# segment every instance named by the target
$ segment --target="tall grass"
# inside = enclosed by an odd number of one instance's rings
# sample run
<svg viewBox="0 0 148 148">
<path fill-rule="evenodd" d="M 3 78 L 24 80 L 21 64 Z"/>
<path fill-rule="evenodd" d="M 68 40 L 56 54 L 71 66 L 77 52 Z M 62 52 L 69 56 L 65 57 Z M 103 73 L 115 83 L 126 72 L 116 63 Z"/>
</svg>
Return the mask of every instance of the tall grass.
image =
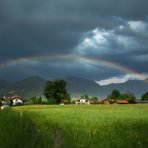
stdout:
<svg viewBox="0 0 148 148">
<path fill-rule="evenodd" d="M 0 110 L 0 148 L 35 148 L 36 143 L 40 148 L 42 145 L 42 139 L 40 143 L 40 140 L 42 136 L 37 133 L 36 131 L 36 127 L 29 115 L 25 112 L 24 111 L 23 116 L 20 116 L 20 112 L 12 110 L 13 109 L 8 109 L 4 110 Z"/>
<path fill-rule="evenodd" d="M 148 105 L 89 105 L 91 106 L 83 105 L 69 105 L 65 106 L 55 105 L 34 105 L 32 106 L 26 106 L 16 107 L 12 110 L 0 111 L 0 148 L 37 148 L 54 148 L 55 134 L 55 128 L 62 128 L 62 148 L 126 148 L 146 148 L 148 145 Z M 23 112 L 22 121 L 22 126 L 20 126 L 20 116 L 19 112 Z"/>
</svg>

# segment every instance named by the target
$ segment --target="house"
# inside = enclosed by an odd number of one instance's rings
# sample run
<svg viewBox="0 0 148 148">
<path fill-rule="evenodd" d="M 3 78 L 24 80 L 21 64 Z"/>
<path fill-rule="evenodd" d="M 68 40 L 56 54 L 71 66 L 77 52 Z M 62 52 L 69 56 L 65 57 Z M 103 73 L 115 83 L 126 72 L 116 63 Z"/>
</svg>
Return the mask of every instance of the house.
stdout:
<svg viewBox="0 0 148 148">
<path fill-rule="evenodd" d="M 7 102 L 3 101 L 2 100 L 2 104 L 1 109 L 5 109 L 10 107 L 9 106 Z"/>
<path fill-rule="evenodd" d="M 129 102 L 126 98 L 125 100 L 115 100 L 114 103 L 121 104 L 129 104 Z"/>
<path fill-rule="evenodd" d="M 100 102 L 104 104 L 129 104 L 128 100 L 127 99 L 121 100 L 117 100 L 111 99 L 105 98 L 107 99 L 102 99 Z"/>
<path fill-rule="evenodd" d="M 13 96 L 3 96 L 3 100 L 10 100 L 17 99 L 21 99 L 21 96 L 15 95 Z"/>
<path fill-rule="evenodd" d="M 80 99 L 76 101 L 76 104 L 85 104 L 89 105 L 90 103 L 91 102 L 87 99 Z"/>
<path fill-rule="evenodd" d="M 22 101 L 20 96 L 16 95 L 12 96 L 4 96 L 3 98 L 3 102 L 4 102 L 8 105 L 16 105 L 18 103 L 23 104 L 23 101 Z"/>
<path fill-rule="evenodd" d="M 22 104 L 23 104 L 22 100 L 21 100 L 17 98 L 13 99 L 13 105 Z"/>
<path fill-rule="evenodd" d="M 15 95 L 10 98 L 12 99 L 21 99 L 21 96 Z"/>
<path fill-rule="evenodd" d="M 1 108 L 2 110 L 10 107 L 8 106 L 10 105 L 2 105 Z"/>
<path fill-rule="evenodd" d="M 22 101 L 20 96 L 16 95 L 12 96 L 11 98 L 13 101 L 13 105 L 22 104 L 23 104 L 23 101 Z"/>
<path fill-rule="evenodd" d="M 103 104 L 112 104 L 116 101 L 115 100 L 106 98 L 99 101 Z"/>
</svg>

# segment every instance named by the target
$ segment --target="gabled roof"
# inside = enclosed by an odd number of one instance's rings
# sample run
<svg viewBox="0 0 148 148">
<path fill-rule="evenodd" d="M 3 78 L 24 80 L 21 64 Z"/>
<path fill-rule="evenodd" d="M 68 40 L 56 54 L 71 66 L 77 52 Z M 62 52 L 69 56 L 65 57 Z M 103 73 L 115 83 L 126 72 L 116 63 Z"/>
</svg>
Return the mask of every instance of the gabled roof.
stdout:
<svg viewBox="0 0 148 148">
<path fill-rule="evenodd" d="M 105 99 L 100 100 L 100 102 L 105 103 L 105 102 L 109 102 L 110 104 L 114 103 L 123 104 L 129 104 L 129 103 L 127 99 L 121 100 L 117 100 L 105 98 Z"/>
<path fill-rule="evenodd" d="M 115 102 L 117 102 L 119 104 L 129 104 L 128 100 L 115 100 Z"/>
<path fill-rule="evenodd" d="M 16 95 L 12 96 L 3 96 L 3 99 L 17 99 L 15 98 L 21 99 L 23 97 Z"/>
<path fill-rule="evenodd" d="M 106 102 L 107 101 L 111 103 L 112 103 L 116 100 L 106 98 L 104 99 L 102 99 L 101 102 Z"/>
<path fill-rule="evenodd" d="M 21 97 L 17 95 L 15 95 L 10 98 L 15 99 L 17 98 L 20 99 Z"/>
</svg>

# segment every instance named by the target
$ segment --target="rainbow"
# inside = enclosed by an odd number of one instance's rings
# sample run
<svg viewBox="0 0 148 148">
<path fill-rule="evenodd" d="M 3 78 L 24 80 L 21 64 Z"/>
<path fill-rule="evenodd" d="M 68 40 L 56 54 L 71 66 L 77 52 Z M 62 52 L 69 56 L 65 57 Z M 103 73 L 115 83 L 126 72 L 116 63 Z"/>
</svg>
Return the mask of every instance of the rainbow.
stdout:
<svg viewBox="0 0 148 148">
<path fill-rule="evenodd" d="M 116 69 L 123 72 L 131 75 L 135 78 L 137 79 L 144 80 L 146 81 L 147 77 L 147 75 L 141 73 L 135 70 L 124 66 L 114 62 L 102 59 L 97 57 L 84 55 L 75 54 L 75 53 L 68 54 L 58 53 L 59 54 L 50 53 L 46 54 L 48 53 L 40 55 L 39 55 L 27 57 L 21 58 L 16 59 L 18 60 L 11 60 L 5 63 L 1 64 L 0 63 L 0 68 L 3 68 L 8 66 L 22 63 L 34 60 L 54 60 L 58 59 L 63 60 L 70 60 L 81 61 L 85 62 L 92 63 L 100 65 L 104 65 L 104 66 Z"/>
</svg>

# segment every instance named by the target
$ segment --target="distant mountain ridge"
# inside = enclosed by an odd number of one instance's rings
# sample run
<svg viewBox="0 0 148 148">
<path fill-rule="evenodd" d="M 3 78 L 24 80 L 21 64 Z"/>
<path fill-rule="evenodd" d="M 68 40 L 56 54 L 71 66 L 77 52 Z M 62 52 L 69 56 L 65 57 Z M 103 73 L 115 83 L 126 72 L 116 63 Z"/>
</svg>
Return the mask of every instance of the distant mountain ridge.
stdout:
<svg viewBox="0 0 148 148">
<path fill-rule="evenodd" d="M 2 79 L 0 79 L 0 88 L 5 87 L 6 87 L 11 84 L 9 81 Z"/>
<path fill-rule="evenodd" d="M 58 78 L 60 79 L 64 79 L 67 83 L 67 89 L 71 96 L 74 97 L 86 94 L 91 96 L 106 97 L 113 89 L 117 89 L 121 91 L 121 92 L 125 92 L 129 91 L 134 93 L 137 97 L 139 97 L 148 90 L 148 83 L 138 80 L 131 80 L 121 84 L 112 84 L 104 86 L 101 86 L 92 80 L 87 79 L 78 77 L 67 77 L 65 78 Z M 0 96 L 10 95 L 14 95 L 16 94 L 20 95 L 24 97 L 39 96 L 43 96 L 43 91 L 45 84 L 47 80 L 37 76 L 34 76 L 15 82 L 12 83 L 2 79 L 0 79 Z"/>
<path fill-rule="evenodd" d="M 43 90 L 46 80 L 41 78 L 41 77 L 34 76 L 32 77 L 31 77 L 18 81 L 12 83 L 7 85 L 8 86 L 2 87 L 0 87 L 0 96 L 14 95 L 16 94 L 20 95 L 24 97 L 39 96 L 43 95 Z"/>
<path fill-rule="evenodd" d="M 86 94 L 93 96 L 94 95 L 98 95 L 99 89 L 100 89 L 100 85 L 99 85 L 95 82 L 91 80 L 86 79 L 77 77 L 68 77 L 64 79 L 67 83 L 67 88 L 69 93 L 73 96 L 83 95 Z"/>
</svg>

